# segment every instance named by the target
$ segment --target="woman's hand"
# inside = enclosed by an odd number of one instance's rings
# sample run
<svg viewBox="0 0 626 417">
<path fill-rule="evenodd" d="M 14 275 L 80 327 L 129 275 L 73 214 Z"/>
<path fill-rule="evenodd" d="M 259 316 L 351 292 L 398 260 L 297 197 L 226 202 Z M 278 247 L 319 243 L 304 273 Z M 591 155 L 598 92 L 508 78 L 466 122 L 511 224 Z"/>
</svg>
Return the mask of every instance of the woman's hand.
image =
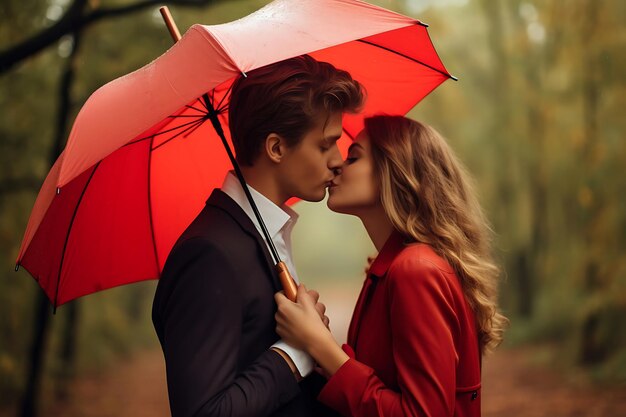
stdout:
<svg viewBox="0 0 626 417">
<path fill-rule="evenodd" d="M 349 356 L 339 347 L 328 328 L 328 318 L 324 315 L 325 307 L 316 301 L 320 296 L 315 292 L 307 291 L 305 285 L 299 285 L 297 293 L 297 302 L 293 304 L 282 292 L 274 294 L 278 307 L 275 317 L 277 324 L 276 330 L 283 340 L 292 346 L 307 351 L 316 361 L 320 367 L 324 376 L 331 377 L 345 362 L 349 360 Z"/>
<path fill-rule="evenodd" d="M 306 286 L 305 288 L 306 292 L 312 297 L 315 303 L 315 307 L 326 328 L 330 330 L 329 324 L 329 320 L 328 316 L 325 315 L 326 307 L 323 303 L 319 302 L 320 295 L 317 291 L 310 289 L 312 290 L 306 290 Z"/>
<path fill-rule="evenodd" d="M 277 324 L 276 331 L 283 340 L 294 347 L 309 352 L 312 345 L 314 345 L 330 335 L 328 328 L 329 320 L 325 313 L 326 308 L 323 304 L 318 302 L 319 298 L 319 294 L 314 290 L 308 291 L 302 283 L 298 288 L 297 295 L 297 303 L 290 302 L 281 291 L 274 296 L 278 306 L 277 311 L 275 316 Z"/>
</svg>

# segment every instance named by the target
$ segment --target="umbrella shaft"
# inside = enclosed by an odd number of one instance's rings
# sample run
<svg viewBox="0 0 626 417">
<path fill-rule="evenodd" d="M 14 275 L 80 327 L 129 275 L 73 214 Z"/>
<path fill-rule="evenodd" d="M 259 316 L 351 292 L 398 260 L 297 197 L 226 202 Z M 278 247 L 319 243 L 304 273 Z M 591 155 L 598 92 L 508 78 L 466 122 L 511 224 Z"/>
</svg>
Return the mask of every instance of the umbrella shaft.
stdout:
<svg viewBox="0 0 626 417">
<path fill-rule="evenodd" d="M 274 260 L 275 264 L 280 264 L 281 260 L 279 255 L 254 200 L 253 199 L 239 166 L 227 141 L 217 114 L 207 93 L 202 96 L 208 111 L 209 119 L 221 140 L 235 171 L 235 173 L 242 187 L 251 206 L 267 242 L 272 256 Z M 161 14 L 175 43 L 181 39 L 180 33 L 166 5 L 160 8 Z"/>
<path fill-rule="evenodd" d="M 225 137 L 225 135 L 217 114 L 207 94 L 205 92 L 203 99 L 208 110 L 209 118 L 214 128 L 221 140 L 235 171 L 235 173 L 240 183 L 251 206 L 255 216 L 261 228 L 263 234 L 268 244 L 272 256 L 276 265 L 277 264 L 281 263 L 281 259 L 255 202 L 250 192 L 244 177 L 228 143 Z"/>
</svg>

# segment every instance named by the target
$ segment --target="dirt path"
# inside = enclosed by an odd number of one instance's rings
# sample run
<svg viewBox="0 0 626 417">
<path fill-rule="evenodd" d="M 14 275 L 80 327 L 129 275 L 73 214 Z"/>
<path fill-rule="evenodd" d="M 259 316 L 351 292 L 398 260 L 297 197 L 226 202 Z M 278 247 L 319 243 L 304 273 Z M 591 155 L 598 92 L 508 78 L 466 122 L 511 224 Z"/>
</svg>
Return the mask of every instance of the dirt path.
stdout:
<svg viewBox="0 0 626 417">
<path fill-rule="evenodd" d="M 154 417 L 170 417 L 165 377 L 165 371 L 162 351 L 145 351 L 130 359 L 121 361 L 102 374 L 94 375 L 81 378 L 74 383 L 71 391 L 73 396 L 64 404 L 56 404 L 41 411 L 40 416 L 45 417 L 139 417 L 147 416 Z"/>
<path fill-rule="evenodd" d="M 528 359 L 535 353 L 533 349 L 502 350 L 488 359 L 484 365 L 483 417 L 615 417 L 626 416 L 626 388 L 597 389 L 579 383 L 565 382 L 564 378 L 556 373 L 533 365 Z M 48 417 L 60 416 L 67 417 L 169 417 L 169 412 L 161 351 L 147 351 L 130 360 L 120 362 L 115 368 L 98 376 L 85 377 L 75 383 L 73 390 L 73 402 L 66 404 L 58 404 L 45 410 L 41 415 Z"/>
<path fill-rule="evenodd" d="M 539 351 L 536 347 L 510 350 L 502 349 L 486 359 L 483 366 L 483 417 L 626 417 L 626 387 L 601 388 L 592 386 L 581 378 L 576 380 L 540 366 L 533 360 Z M 163 357 L 160 349 L 141 353 L 128 360 L 122 360 L 101 374 L 83 377 L 75 382 L 71 390 L 73 396 L 67 403 L 46 406 L 39 415 L 49 417 L 169 417 L 169 413 Z M 352 309 L 359 288 L 346 288 L 345 290 L 323 291 L 328 316 L 335 318 L 330 322 L 334 335 L 345 335 Z M 0 417 L 14 415 L 0 412 Z"/>
<path fill-rule="evenodd" d="M 537 347 L 509 350 L 501 350 L 485 361 L 483 369 L 483 417 L 618 417 L 626 416 L 626 387 L 598 387 L 583 378 L 576 380 L 540 366 L 531 359 L 537 355 Z"/>
</svg>

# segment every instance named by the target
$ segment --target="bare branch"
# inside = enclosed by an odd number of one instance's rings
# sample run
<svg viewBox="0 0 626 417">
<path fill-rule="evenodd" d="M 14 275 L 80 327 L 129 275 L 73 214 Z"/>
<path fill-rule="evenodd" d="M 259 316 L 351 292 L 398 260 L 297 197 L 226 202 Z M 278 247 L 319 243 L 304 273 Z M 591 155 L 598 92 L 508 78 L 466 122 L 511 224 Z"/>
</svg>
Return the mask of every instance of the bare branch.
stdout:
<svg viewBox="0 0 626 417">
<path fill-rule="evenodd" d="M 0 52 L 0 74 L 5 73 L 24 60 L 35 55 L 56 42 L 64 36 L 78 31 L 91 24 L 102 19 L 118 17 L 133 13 L 151 7 L 163 4 L 163 0 L 147 0 L 139 1 L 133 4 L 117 7 L 103 8 L 83 13 L 83 9 L 87 0 L 75 0 L 62 18 L 53 25 L 12 47 Z M 166 4 L 193 7 L 201 7 L 224 0 L 169 0 Z"/>
</svg>

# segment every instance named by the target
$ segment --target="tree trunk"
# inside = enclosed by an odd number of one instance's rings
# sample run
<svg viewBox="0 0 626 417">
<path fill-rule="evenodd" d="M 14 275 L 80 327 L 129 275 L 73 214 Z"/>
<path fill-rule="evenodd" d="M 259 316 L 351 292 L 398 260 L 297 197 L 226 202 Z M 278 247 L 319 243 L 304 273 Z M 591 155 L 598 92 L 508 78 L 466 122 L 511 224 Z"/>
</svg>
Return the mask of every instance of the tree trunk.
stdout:
<svg viewBox="0 0 626 417">
<path fill-rule="evenodd" d="M 50 308 L 49 300 L 42 290 L 37 292 L 37 309 L 35 317 L 33 342 L 30 355 L 28 375 L 26 388 L 22 403 L 20 417 L 32 417 L 36 416 L 40 389 L 45 350 L 47 343 L 47 337 L 49 328 Z"/>
<path fill-rule="evenodd" d="M 31 365 L 22 410 L 22 417 L 32 417 L 36 416 L 40 393 L 40 388 L 44 367 L 44 356 L 49 324 L 48 299 L 40 290 L 38 313 L 35 318 L 35 334 L 31 357 Z M 71 90 L 75 77 L 76 58 L 79 50 L 80 30 L 73 34 L 73 44 L 71 53 L 66 62 L 65 69 L 62 74 L 59 89 L 59 101 L 57 113 L 57 124 L 55 138 L 49 154 L 49 161 L 51 167 L 59 156 L 63 148 L 65 140 L 71 106 Z M 64 396 L 65 384 L 72 375 L 74 367 L 76 335 L 79 310 L 76 303 L 71 303 L 68 307 L 68 315 L 63 340 L 63 345 L 61 353 L 61 358 L 63 373 L 57 396 Z"/>
<path fill-rule="evenodd" d="M 596 173 L 596 152 L 598 140 L 598 105 L 601 87 L 600 78 L 599 53 L 596 38 L 599 12 L 602 8 L 602 2 L 595 0 L 587 0 L 584 4 L 584 26 L 582 31 L 581 50 L 583 116 L 583 123 L 584 139 L 580 157 L 582 170 L 581 186 L 589 192 L 592 197 L 587 205 L 583 209 L 583 235 L 584 255 L 582 269 L 584 275 L 583 284 L 586 294 L 592 296 L 603 289 L 602 278 L 596 253 L 601 243 L 598 238 L 597 227 L 596 223 L 602 207 L 600 191 L 594 184 L 594 177 Z M 601 361 L 606 357 L 607 347 L 597 334 L 598 329 L 606 318 L 595 309 L 587 313 L 582 326 L 580 346 L 580 360 L 582 364 L 593 364 Z"/>
<path fill-rule="evenodd" d="M 63 334 L 61 351 L 60 353 L 61 371 L 56 382 L 56 386 L 55 392 L 57 401 L 65 401 L 70 397 L 69 389 L 71 381 L 75 375 L 76 363 L 78 325 L 80 317 L 80 300 L 74 300 L 67 305 L 67 319 Z"/>
</svg>

